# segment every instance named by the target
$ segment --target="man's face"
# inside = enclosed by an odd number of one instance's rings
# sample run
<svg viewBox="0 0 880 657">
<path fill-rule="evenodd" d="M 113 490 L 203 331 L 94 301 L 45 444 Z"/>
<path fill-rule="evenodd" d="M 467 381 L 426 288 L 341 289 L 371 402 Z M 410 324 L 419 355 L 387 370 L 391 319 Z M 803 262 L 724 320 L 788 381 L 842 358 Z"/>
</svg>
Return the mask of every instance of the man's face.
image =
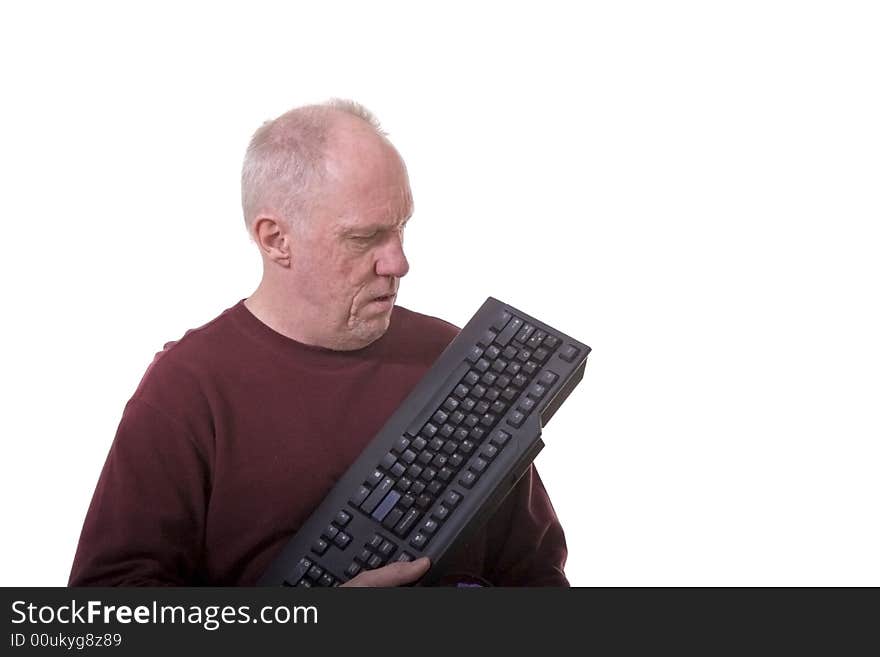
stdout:
<svg viewBox="0 0 880 657">
<path fill-rule="evenodd" d="M 294 229 L 291 270 L 314 324 L 311 328 L 315 343 L 342 350 L 362 348 L 379 338 L 388 328 L 400 278 L 407 273 L 409 266 L 403 251 L 403 229 L 412 212 L 412 199 L 405 167 L 394 149 L 371 134 L 342 140 L 336 147 L 328 165 L 328 180 L 319 193 L 314 207 L 305 220 Z"/>
</svg>

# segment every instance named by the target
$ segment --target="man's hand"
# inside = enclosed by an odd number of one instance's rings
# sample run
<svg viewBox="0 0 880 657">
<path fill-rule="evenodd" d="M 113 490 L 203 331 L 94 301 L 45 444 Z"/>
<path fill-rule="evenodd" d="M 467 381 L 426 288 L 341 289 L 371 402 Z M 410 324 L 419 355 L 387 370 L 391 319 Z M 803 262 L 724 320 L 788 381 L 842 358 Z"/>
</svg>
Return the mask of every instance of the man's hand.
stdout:
<svg viewBox="0 0 880 657">
<path fill-rule="evenodd" d="M 389 587 L 405 585 L 415 581 L 423 575 L 430 568 L 430 561 L 426 556 L 411 562 L 397 562 L 372 570 L 364 571 L 340 586 L 343 587 Z"/>
</svg>

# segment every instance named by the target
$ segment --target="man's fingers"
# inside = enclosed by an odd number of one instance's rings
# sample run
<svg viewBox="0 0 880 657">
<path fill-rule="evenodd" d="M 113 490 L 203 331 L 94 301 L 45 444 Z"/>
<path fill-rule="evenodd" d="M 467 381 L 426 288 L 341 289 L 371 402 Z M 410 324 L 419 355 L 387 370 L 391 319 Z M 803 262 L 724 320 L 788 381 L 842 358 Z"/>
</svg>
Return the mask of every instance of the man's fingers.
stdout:
<svg viewBox="0 0 880 657">
<path fill-rule="evenodd" d="M 430 561 L 426 556 L 411 562 L 397 562 L 372 570 L 365 571 L 340 586 L 359 587 L 389 587 L 405 585 L 415 581 L 427 572 L 430 566 Z"/>
</svg>

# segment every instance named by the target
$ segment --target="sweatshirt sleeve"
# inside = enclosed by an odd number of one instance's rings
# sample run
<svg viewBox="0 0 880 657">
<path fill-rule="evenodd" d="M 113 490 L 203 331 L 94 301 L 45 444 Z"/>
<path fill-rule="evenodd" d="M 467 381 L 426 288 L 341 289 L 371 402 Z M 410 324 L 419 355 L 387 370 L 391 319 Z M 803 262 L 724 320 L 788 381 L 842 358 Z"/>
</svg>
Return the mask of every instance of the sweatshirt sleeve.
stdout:
<svg viewBox="0 0 880 657">
<path fill-rule="evenodd" d="M 83 527 L 69 581 L 70 586 L 97 586 L 128 585 L 151 586 L 192 584 L 198 576 L 197 572 L 203 545 L 206 511 L 210 487 L 207 460 L 183 427 L 152 405 L 136 396 L 127 405 L 94 493 Z"/>
</svg>

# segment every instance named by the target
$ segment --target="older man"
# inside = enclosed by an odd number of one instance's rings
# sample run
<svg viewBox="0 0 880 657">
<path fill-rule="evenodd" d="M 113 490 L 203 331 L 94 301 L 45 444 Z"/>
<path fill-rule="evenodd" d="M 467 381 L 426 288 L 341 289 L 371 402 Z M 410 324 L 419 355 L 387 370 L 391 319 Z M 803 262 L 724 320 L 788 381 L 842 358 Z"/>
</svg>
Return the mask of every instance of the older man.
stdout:
<svg viewBox="0 0 880 657">
<path fill-rule="evenodd" d="M 409 268 L 403 249 L 403 232 L 414 208 L 405 165 L 372 116 L 355 102 L 335 101 L 292 110 L 259 128 L 248 147 L 243 169 L 242 192 L 245 221 L 263 259 L 263 277 L 255 293 L 159 352 L 126 407 L 87 514 L 70 578 L 70 585 L 252 585 L 457 333 L 448 323 L 394 305 L 398 284 Z M 444 582 L 507 585 L 568 585 L 563 570 L 567 552 L 563 533 L 536 471 L 531 469 L 457 560 Z M 392 586 L 415 582 L 430 566 L 425 558 L 360 573 L 348 585 Z"/>
</svg>

